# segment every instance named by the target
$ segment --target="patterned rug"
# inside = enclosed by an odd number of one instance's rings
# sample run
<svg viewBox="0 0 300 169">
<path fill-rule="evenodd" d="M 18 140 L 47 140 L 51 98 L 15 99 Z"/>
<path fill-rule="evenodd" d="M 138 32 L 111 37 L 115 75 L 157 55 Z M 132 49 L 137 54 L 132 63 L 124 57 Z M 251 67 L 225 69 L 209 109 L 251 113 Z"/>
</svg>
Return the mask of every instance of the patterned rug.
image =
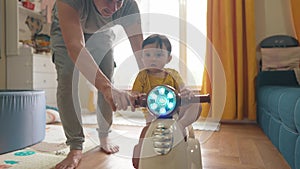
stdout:
<svg viewBox="0 0 300 169">
<path fill-rule="evenodd" d="M 45 139 L 41 142 L 32 146 L 28 147 L 24 149 L 0 155 L 0 169 L 8 168 L 21 169 L 52 169 L 58 163 L 64 159 L 69 152 L 69 147 L 65 143 L 66 139 L 61 125 L 46 125 L 46 132 Z M 98 147 L 99 145 L 98 133 L 95 128 L 86 127 L 83 129 L 85 136 L 85 141 L 83 144 L 83 153 L 84 153 Z M 114 129 L 110 134 L 110 138 L 112 141 L 112 143 L 118 144 L 123 149 L 122 151 L 128 152 L 128 149 L 132 149 L 134 148 L 127 145 L 129 144 L 125 142 L 127 140 L 133 142 L 126 137 L 126 140 L 122 142 L 122 138 L 128 135 L 126 131 L 116 130 Z M 124 145 L 120 145 L 120 142 L 124 143 Z M 135 142 L 132 143 L 136 144 Z"/>
<path fill-rule="evenodd" d="M 33 150 L 29 148 L 26 149 L 17 151 L 5 154 L 0 156 L 0 169 L 8 168 L 21 169 L 51 169 L 59 162 L 64 159 L 65 156 L 61 156 L 50 154 L 38 152 Z"/>
<path fill-rule="evenodd" d="M 113 124 L 117 125 L 121 125 L 140 126 L 145 126 L 145 121 L 144 116 L 141 110 L 137 109 L 138 110 L 134 112 L 130 111 L 118 111 L 113 113 Z M 96 113 L 83 113 L 82 116 L 82 123 L 85 124 L 97 124 L 97 122 Z"/>
<path fill-rule="evenodd" d="M 0 169 L 8 168 L 25 169 L 49 169 L 53 168 L 56 164 L 65 158 L 69 151 L 69 147 L 65 143 L 66 138 L 65 138 L 62 126 L 58 125 L 46 125 L 46 134 L 45 139 L 41 142 L 30 147 L 20 150 L 0 155 Z M 84 132 L 86 137 L 86 141 L 84 143 L 84 147 L 83 152 L 86 152 L 94 148 L 100 144 L 97 137 L 97 132 L 95 128 L 84 128 Z"/>
<path fill-rule="evenodd" d="M 200 120 L 199 118 L 199 120 L 193 123 L 192 125 L 194 130 L 207 131 L 219 131 L 220 129 L 220 123 L 218 122 L 213 121 L 208 119 L 204 120 Z"/>
</svg>

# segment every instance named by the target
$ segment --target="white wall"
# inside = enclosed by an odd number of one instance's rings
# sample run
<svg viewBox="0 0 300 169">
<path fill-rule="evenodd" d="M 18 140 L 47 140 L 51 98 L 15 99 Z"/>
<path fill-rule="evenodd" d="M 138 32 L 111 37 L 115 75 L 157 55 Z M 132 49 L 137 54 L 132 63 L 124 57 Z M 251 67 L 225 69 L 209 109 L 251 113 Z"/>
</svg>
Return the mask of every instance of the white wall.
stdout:
<svg viewBox="0 0 300 169">
<path fill-rule="evenodd" d="M 258 60 L 261 58 L 261 55 L 258 47 L 260 42 L 265 38 L 274 35 L 285 35 L 296 36 L 293 26 L 292 15 L 291 16 L 290 4 L 290 0 L 255 0 L 255 8 L 256 34 L 257 54 L 256 56 Z"/>
<path fill-rule="evenodd" d="M 5 89 L 6 87 L 6 69 L 5 52 L 4 53 L 5 46 L 4 31 L 5 27 L 4 22 L 4 6 L 4 1 L 1 0 L 0 3 L 0 89 Z"/>
<path fill-rule="evenodd" d="M 292 19 L 290 8 L 290 0 L 256 0 L 255 3 L 256 35 L 257 45 L 260 41 L 266 37 L 273 35 L 280 34 L 295 36 L 295 33 L 293 28 Z"/>
</svg>

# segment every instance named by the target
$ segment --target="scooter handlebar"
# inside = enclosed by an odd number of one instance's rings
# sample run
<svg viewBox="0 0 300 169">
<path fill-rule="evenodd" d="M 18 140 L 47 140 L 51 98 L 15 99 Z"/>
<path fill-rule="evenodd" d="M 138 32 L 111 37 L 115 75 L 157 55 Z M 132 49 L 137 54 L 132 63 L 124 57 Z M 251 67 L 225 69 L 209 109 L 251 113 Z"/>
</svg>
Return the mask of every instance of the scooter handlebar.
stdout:
<svg viewBox="0 0 300 169">
<path fill-rule="evenodd" d="M 209 94 L 197 94 L 191 97 L 190 99 L 186 97 L 181 97 L 179 93 L 177 96 L 177 100 L 179 101 L 180 105 L 184 105 L 192 103 L 210 103 L 211 99 Z M 135 99 L 135 107 L 147 107 L 147 97 L 149 97 L 145 94 L 143 94 L 139 96 Z"/>
<path fill-rule="evenodd" d="M 202 95 L 199 94 L 195 95 L 189 99 L 190 98 L 184 97 L 185 98 L 178 96 L 178 99 L 180 100 L 179 104 L 180 102 L 182 106 L 183 105 L 193 103 L 210 103 L 210 95 L 208 94 L 204 94 Z"/>
<path fill-rule="evenodd" d="M 199 103 L 210 102 L 210 98 L 209 94 L 201 95 L 198 94 L 191 97 L 190 98 L 186 97 L 182 97 L 180 93 L 176 93 L 174 88 L 171 87 L 166 85 L 160 85 L 162 86 L 157 86 L 152 89 L 148 94 L 143 94 L 138 96 L 135 100 L 135 107 L 148 107 L 146 108 L 150 111 L 149 112 L 158 117 L 168 117 L 172 115 L 176 110 L 179 106 L 181 106 L 193 103 Z"/>
</svg>

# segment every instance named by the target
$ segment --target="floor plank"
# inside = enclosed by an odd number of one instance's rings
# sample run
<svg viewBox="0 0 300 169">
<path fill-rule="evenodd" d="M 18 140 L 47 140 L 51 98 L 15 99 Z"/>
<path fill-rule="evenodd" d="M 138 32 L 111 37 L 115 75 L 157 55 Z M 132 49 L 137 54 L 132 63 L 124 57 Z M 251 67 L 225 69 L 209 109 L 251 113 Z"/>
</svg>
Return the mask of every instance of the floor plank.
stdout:
<svg viewBox="0 0 300 169">
<path fill-rule="evenodd" d="M 281 155 L 262 131 L 256 124 L 233 124 L 227 123 L 221 125 L 220 131 L 213 133 L 206 142 L 201 143 L 201 148 L 203 169 L 277 169 L 291 169 Z M 81 169 L 91 168 L 96 169 L 133 169 L 130 156 L 125 156 L 121 154 L 107 155 L 99 151 L 98 146 L 94 149 L 84 154 L 84 156 L 78 168 Z M 111 128 L 118 130 L 126 130 L 126 136 L 133 138 L 138 138 L 142 128 L 141 127 L 123 126 L 114 126 Z M 205 134 L 205 131 L 195 131 L 195 137 L 201 140 L 201 134 Z"/>
</svg>

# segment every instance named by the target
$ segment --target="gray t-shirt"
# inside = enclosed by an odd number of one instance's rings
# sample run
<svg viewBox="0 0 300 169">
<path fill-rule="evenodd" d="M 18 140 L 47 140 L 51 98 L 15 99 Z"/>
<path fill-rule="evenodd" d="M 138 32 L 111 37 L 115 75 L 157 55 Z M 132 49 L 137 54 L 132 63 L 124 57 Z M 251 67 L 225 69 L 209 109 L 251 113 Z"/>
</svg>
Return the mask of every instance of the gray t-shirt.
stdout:
<svg viewBox="0 0 300 169">
<path fill-rule="evenodd" d="M 133 0 L 124 0 L 122 7 L 110 17 L 102 17 L 95 5 L 93 0 L 59 0 L 68 4 L 75 9 L 79 11 L 80 16 L 80 20 L 83 32 L 87 37 L 96 32 L 100 31 L 105 34 L 109 36 L 102 36 L 107 38 L 113 37 L 113 32 L 109 28 L 117 24 L 121 25 L 125 27 L 133 23 L 141 23 L 140 19 L 139 10 L 137 3 Z M 51 44 L 53 48 L 61 46 L 65 46 L 61 32 L 58 20 L 57 9 L 55 4 L 52 11 L 52 18 L 51 33 L 50 31 L 51 37 Z M 111 39 L 107 39 L 105 40 L 111 41 Z"/>
</svg>

